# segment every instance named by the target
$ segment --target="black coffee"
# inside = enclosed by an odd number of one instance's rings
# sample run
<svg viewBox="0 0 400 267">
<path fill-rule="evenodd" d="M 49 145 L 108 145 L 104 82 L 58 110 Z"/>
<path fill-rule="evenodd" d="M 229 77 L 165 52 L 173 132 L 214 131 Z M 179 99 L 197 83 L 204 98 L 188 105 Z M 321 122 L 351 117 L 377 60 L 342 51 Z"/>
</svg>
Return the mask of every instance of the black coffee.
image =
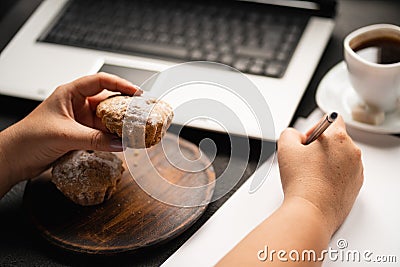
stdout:
<svg viewBox="0 0 400 267">
<path fill-rule="evenodd" d="M 366 60 L 374 63 L 383 64 L 391 64 L 395 63 L 400 62 L 400 38 L 390 37 L 383 37 L 385 36 L 374 39 L 371 39 L 361 43 L 358 43 L 350 47 L 356 52 L 356 53 Z"/>
</svg>

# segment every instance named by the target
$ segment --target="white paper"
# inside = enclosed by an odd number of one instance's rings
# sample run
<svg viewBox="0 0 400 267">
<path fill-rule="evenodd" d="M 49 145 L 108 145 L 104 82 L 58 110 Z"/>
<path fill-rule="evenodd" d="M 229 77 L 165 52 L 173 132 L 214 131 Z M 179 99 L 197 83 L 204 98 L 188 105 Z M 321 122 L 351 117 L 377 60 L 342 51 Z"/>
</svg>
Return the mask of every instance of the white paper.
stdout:
<svg viewBox="0 0 400 267">
<path fill-rule="evenodd" d="M 363 186 L 351 212 L 345 222 L 332 239 L 330 247 L 342 253 L 348 254 L 354 252 L 367 254 L 361 255 L 360 262 L 355 262 L 351 255 L 348 261 L 339 259 L 334 262 L 328 258 L 324 261 L 324 266 L 362 266 L 369 264 L 364 260 L 371 260 L 369 266 L 396 266 L 396 263 L 372 262 L 376 260 L 396 260 L 398 265 L 400 261 L 400 219 L 399 209 L 400 205 L 400 138 L 388 135 L 379 135 L 348 128 L 349 133 L 362 152 L 365 180 Z M 244 237 L 275 210 L 279 206 L 283 199 L 277 162 L 274 161 L 266 181 L 257 192 L 250 194 L 249 188 L 252 176 L 192 237 L 165 262 L 162 266 L 213 266 Z M 306 119 L 299 118 L 294 126 L 304 133 L 320 119 L 323 114 L 320 110 L 316 110 Z M 253 176 L 265 173 L 270 166 L 272 158 L 255 172 Z M 347 243 L 347 247 L 343 249 L 338 249 L 337 242 L 342 239 Z M 384 257 L 376 258 L 380 256 L 394 256 L 395 258 Z"/>
</svg>

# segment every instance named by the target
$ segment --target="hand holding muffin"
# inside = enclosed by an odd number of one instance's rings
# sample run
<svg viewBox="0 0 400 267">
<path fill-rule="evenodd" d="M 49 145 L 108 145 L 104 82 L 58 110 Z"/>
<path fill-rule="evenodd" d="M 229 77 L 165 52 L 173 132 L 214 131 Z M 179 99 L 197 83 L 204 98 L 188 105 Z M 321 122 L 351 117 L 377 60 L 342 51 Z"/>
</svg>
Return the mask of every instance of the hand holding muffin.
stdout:
<svg viewBox="0 0 400 267">
<path fill-rule="evenodd" d="M 86 206 L 99 204 L 108 199 L 116 190 L 122 174 L 124 170 L 120 159 L 110 152 L 76 150 L 68 153 L 62 157 L 54 164 L 52 172 L 53 182 L 62 193 L 68 198 L 77 204 Z M 96 114 L 108 131 L 114 134 L 120 139 L 125 132 L 128 147 L 135 148 L 148 148 L 158 143 L 170 125 L 173 115 L 172 108 L 166 103 L 152 98 L 115 94 L 101 101 L 96 108 Z"/>
<path fill-rule="evenodd" d="M 99 204 L 108 199 L 116 190 L 123 171 L 122 162 L 120 159 L 110 152 L 76 150 L 68 153 L 62 157 L 54 164 L 52 172 L 53 182 L 64 195 L 75 203 L 81 205 L 86 206 Z M 171 123 L 173 115 L 172 109 L 166 102 L 142 96 L 130 96 L 117 94 L 109 97 L 98 104 L 96 110 L 96 114 L 107 129 L 112 133 L 116 134 L 118 139 L 123 137 L 123 132 L 126 133 L 124 137 L 128 146 L 134 148 L 147 148 L 159 143 Z"/>
<path fill-rule="evenodd" d="M 35 177 L 48 168 L 57 159 L 69 151 L 79 149 L 109 151 L 122 151 L 121 138 L 109 132 L 94 113 L 98 103 L 117 92 L 127 95 L 141 95 L 141 90 L 125 80 L 114 75 L 103 73 L 97 73 L 60 86 L 44 101 L 24 119 L 0 132 L 0 167 L 2 171 L 0 175 L 0 199 L 15 183 Z"/>
</svg>

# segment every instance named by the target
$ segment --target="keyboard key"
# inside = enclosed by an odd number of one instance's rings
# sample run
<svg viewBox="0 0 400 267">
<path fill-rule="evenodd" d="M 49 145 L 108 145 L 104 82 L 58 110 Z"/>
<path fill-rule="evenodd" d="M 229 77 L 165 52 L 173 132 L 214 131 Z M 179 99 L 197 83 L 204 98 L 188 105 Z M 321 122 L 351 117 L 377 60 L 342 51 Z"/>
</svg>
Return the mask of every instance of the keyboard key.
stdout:
<svg viewBox="0 0 400 267">
<path fill-rule="evenodd" d="M 232 51 L 231 45 L 230 47 L 228 44 L 223 44 L 218 46 L 218 51 L 221 53 L 228 53 Z"/>
<path fill-rule="evenodd" d="M 276 59 L 279 61 L 286 61 L 288 59 L 289 55 L 288 53 L 284 52 L 279 52 L 277 55 Z"/>
<path fill-rule="evenodd" d="M 208 61 L 216 61 L 218 59 L 219 55 L 218 53 L 214 52 L 210 52 L 206 55 L 205 59 Z"/>
<path fill-rule="evenodd" d="M 255 64 L 253 65 L 249 68 L 249 72 L 252 74 L 260 75 L 263 74 L 264 69 L 263 66 L 264 65 L 259 65 Z"/>
<path fill-rule="evenodd" d="M 191 39 L 187 42 L 186 46 L 191 49 L 195 49 L 200 47 L 200 43 L 199 40 L 195 39 Z"/>
<path fill-rule="evenodd" d="M 297 41 L 298 37 L 298 35 L 293 33 L 291 33 L 285 36 L 285 41 L 290 43 L 293 42 Z"/>
<path fill-rule="evenodd" d="M 198 49 L 194 50 L 193 50 L 190 55 L 190 59 L 193 60 L 200 60 L 204 59 L 204 55 L 202 51 Z"/>
<path fill-rule="evenodd" d="M 143 40 L 147 42 L 150 42 L 154 40 L 155 39 L 155 35 L 151 32 L 147 32 L 143 35 L 142 40 Z"/>
<path fill-rule="evenodd" d="M 158 35 L 157 39 L 160 43 L 165 44 L 169 42 L 170 41 L 170 37 L 169 35 L 165 33 L 162 33 Z"/>
<path fill-rule="evenodd" d="M 265 64 L 265 60 L 258 58 L 257 57 L 254 61 L 254 64 L 259 65 L 264 65 Z"/>
<path fill-rule="evenodd" d="M 215 51 L 216 45 L 211 41 L 207 41 L 203 43 L 203 49 L 207 51 Z"/>
<path fill-rule="evenodd" d="M 240 35 L 236 33 L 232 34 L 235 36 L 231 39 L 231 43 L 234 45 L 241 45 L 243 41 L 244 38 Z"/>
<path fill-rule="evenodd" d="M 231 66 L 234 60 L 234 57 L 230 54 L 226 54 L 224 55 L 220 58 L 220 62 L 227 65 Z"/>
<path fill-rule="evenodd" d="M 236 54 L 240 56 L 244 56 L 257 58 L 261 58 L 267 60 L 272 59 L 274 55 L 274 51 L 263 49 L 261 49 L 257 47 L 253 47 L 239 46 L 236 51 Z"/>
<path fill-rule="evenodd" d="M 170 46 L 160 45 L 152 43 L 138 42 L 123 42 L 125 43 L 121 44 L 121 49 L 128 51 L 135 51 L 135 52 L 148 54 L 161 56 L 170 55 L 170 56 L 175 58 L 182 59 L 186 57 L 188 53 L 186 49 L 182 47 Z"/>
<path fill-rule="evenodd" d="M 233 67 L 242 72 L 246 72 L 248 69 L 248 68 L 250 61 L 249 59 L 239 59 L 234 63 Z"/>
<path fill-rule="evenodd" d="M 279 63 L 271 63 L 265 68 L 264 73 L 268 76 L 276 77 L 280 77 L 282 75 L 283 69 L 283 65 Z"/>
<path fill-rule="evenodd" d="M 172 40 L 172 44 L 173 44 L 177 46 L 183 46 L 185 42 L 185 39 L 183 37 L 179 36 L 175 36 Z"/>
</svg>

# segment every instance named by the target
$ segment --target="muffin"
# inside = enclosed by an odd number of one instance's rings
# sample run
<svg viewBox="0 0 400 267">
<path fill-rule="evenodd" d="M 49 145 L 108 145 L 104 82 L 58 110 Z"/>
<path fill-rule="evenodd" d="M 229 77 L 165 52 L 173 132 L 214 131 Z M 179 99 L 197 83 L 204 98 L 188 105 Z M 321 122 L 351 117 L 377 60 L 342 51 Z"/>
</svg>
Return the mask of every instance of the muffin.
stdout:
<svg viewBox="0 0 400 267">
<path fill-rule="evenodd" d="M 54 163 L 52 171 L 52 181 L 56 186 L 64 195 L 75 203 L 81 205 L 86 206 L 99 204 L 110 198 L 115 191 L 123 173 L 124 169 L 121 161 L 117 156 L 110 152 L 105 152 L 86 150 L 76 150 L 68 153 L 61 157 Z"/>
<path fill-rule="evenodd" d="M 161 139 L 170 125 L 173 117 L 173 111 L 170 105 L 164 101 L 142 96 L 127 96 L 117 95 L 109 98 L 99 103 L 96 110 L 96 114 L 109 131 L 116 134 L 120 137 L 124 137 L 124 141 L 126 141 L 127 146 L 134 148 L 148 148 L 160 142 Z"/>
</svg>

